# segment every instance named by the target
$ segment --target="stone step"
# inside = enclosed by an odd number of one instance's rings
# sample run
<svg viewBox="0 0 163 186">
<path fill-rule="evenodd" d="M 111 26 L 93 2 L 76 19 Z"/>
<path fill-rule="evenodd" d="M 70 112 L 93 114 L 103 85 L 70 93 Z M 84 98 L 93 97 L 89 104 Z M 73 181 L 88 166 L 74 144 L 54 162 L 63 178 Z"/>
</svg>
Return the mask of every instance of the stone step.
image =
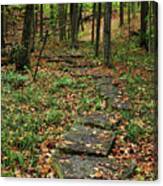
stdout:
<svg viewBox="0 0 163 186">
<path fill-rule="evenodd" d="M 103 99 L 114 98 L 117 96 L 118 92 L 118 91 L 117 87 L 112 84 L 112 79 L 109 77 L 103 77 L 105 78 L 101 78 L 96 81 L 96 88 L 100 95 L 101 96 L 105 98 Z"/>
<path fill-rule="evenodd" d="M 131 110 L 132 106 L 131 107 L 131 102 L 129 100 L 125 101 L 124 101 L 121 99 L 116 99 L 118 100 L 114 100 L 112 104 L 112 106 L 114 109 L 121 110 Z"/>
<path fill-rule="evenodd" d="M 92 128 L 88 126 L 76 125 L 76 126 L 70 129 L 71 130 L 62 135 L 60 142 L 59 141 L 56 145 L 58 148 L 59 149 L 64 151 L 68 153 L 72 153 L 81 154 L 81 153 L 88 154 L 93 154 L 105 156 L 108 154 L 112 147 L 115 137 L 115 136 L 114 132 L 111 131 L 94 128 Z"/>
<path fill-rule="evenodd" d="M 102 157 L 89 156 L 69 155 L 62 155 L 61 157 L 55 158 L 55 161 L 59 162 L 60 172 L 62 173 L 63 177 L 63 178 L 74 179 L 101 179 L 118 180 L 129 179 L 132 174 L 133 173 L 136 166 L 136 162 L 134 161 L 130 162 L 126 162 L 122 165 L 112 158 Z"/>
<path fill-rule="evenodd" d="M 96 85 L 98 86 L 111 84 L 112 82 L 112 78 L 107 76 L 102 77 L 104 76 L 101 77 L 95 81 Z"/>
<path fill-rule="evenodd" d="M 95 112 L 91 114 L 86 116 L 82 116 L 80 119 L 81 124 L 88 125 L 92 127 L 97 127 L 103 129 L 112 130 L 110 129 L 115 129 L 121 121 L 119 117 L 118 119 L 115 115 L 116 114 L 108 114 L 97 112 Z"/>
</svg>

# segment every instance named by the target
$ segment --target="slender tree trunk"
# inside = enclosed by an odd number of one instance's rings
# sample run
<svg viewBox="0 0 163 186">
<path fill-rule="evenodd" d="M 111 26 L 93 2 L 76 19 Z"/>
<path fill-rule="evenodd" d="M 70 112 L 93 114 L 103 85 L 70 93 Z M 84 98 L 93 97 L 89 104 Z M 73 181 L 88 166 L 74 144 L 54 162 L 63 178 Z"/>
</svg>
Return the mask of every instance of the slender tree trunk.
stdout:
<svg viewBox="0 0 163 186">
<path fill-rule="evenodd" d="M 72 24 L 71 26 L 72 22 L 71 24 L 72 20 L 72 6 L 73 5 L 69 4 L 68 9 L 69 15 L 68 13 L 69 16 L 67 18 L 69 23 L 70 22 L 69 26 L 68 24 L 68 29 L 67 33 L 68 39 L 71 39 L 71 32 Z"/>
<path fill-rule="evenodd" d="M 96 58 L 97 57 L 99 53 L 99 47 L 100 37 L 100 33 L 101 19 L 101 3 L 98 3 L 98 9 L 96 21 L 96 38 L 95 53 Z"/>
<path fill-rule="evenodd" d="M 92 28 L 91 39 L 92 45 L 94 43 L 95 33 L 95 25 L 96 11 L 96 3 L 93 4 L 92 16 L 93 14 L 92 21 Z"/>
<path fill-rule="evenodd" d="M 152 2 L 153 4 L 153 8 L 154 20 L 153 18 L 154 26 L 154 52 L 157 59 L 158 57 L 158 3 L 156 2 Z"/>
<path fill-rule="evenodd" d="M 43 4 L 41 4 L 40 7 L 40 38 L 42 41 L 43 37 Z"/>
<path fill-rule="evenodd" d="M 68 6 L 68 4 L 65 4 L 64 11 L 64 20 L 65 24 L 64 29 L 64 36 L 66 40 L 67 38 L 67 20 L 68 22 L 67 18 Z"/>
<path fill-rule="evenodd" d="M 4 29 L 5 25 L 5 8 L 3 4 L 1 7 L 1 43 L 2 49 L 5 48 L 5 27 Z"/>
<path fill-rule="evenodd" d="M 52 4 L 50 4 L 50 23 L 52 30 L 53 33 L 55 29 L 55 25 L 54 14 L 54 5 Z"/>
<path fill-rule="evenodd" d="M 35 24 L 36 19 L 35 14 L 35 5 L 33 5 L 34 10 L 34 14 L 32 22 L 32 44 L 31 51 L 34 52 L 35 48 L 35 35 L 36 31 Z"/>
<path fill-rule="evenodd" d="M 81 27 L 81 31 L 85 30 L 84 29 L 82 19 L 82 18 L 83 4 L 80 4 L 79 12 L 78 25 L 78 33 L 80 30 L 80 25 Z"/>
<path fill-rule="evenodd" d="M 131 6 L 132 14 L 132 18 L 135 18 L 136 14 L 135 13 L 135 2 L 131 2 Z"/>
<path fill-rule="evenodd" d="M 39 8 L 37 4 L 35 6 L 35 31 L 38 32 L 38 8 Z"/>
<path fill-rule="evenodd" d="M 65 14 L 64 9 L 64 4 L 58 4 L 58 11 L 59 25 L 59 31 L 60 29 L 59 36 L 59 40 L 62 41 L 64 40 L 65 34 L 65 23 L 66 25 L 64 18 L 64 12 Z"/>
<path fill-rule="evenodd" d="M 140 42 L 140 46 L 146 48 L 144 49 L 148 50 L 148 45 L 147 34 L 147 30 L 148 18 L 147 20 L 148 12 L 148 2 L 141 2 L 141 29 Z"/>
<path fill-rule="evenodd" d="M 24 70 L 26 66 L 27 67 L 30 67 L 30 56 L 31 52 L 32 38 L 33 23 L 34 11 L 34 5 L 26 5 L 25 15 L 24 20 L 24 24 L 22 36 L 22 50 L 18 52 L 20 52 L 19 57 L 19 61 L 17 61 L 16 68 L 18 70 Z"/>
<path fill-rule="evenodd" d="M 148 18 L 149 32 L 148 39 L 149 37 L 148 42 L 148 48 L 149 52 L 152 52 L 152 4 L 153 3 L 149 2 L 149 14 Z"/>
<path fill-rule="evenodd" d="M 151 2 L 153 5 L 153 15 L 154 37 L 154 59 L 155 63 L 154 68 L 155 75 L 154 76 L 154 80 L 155 100 L 155 118 L 154 136 L 154 139 L 157 143 L 158 139 L 158 105 L 157 107 L 158 103 L 158 3 L 153 1 Z M 158 145 L 156 142 L 155 147 L 154 154 L 153 154 L 156 160 L 156 162 L 154 166 L 155 178 L 156 180 L 158 177 L 158 149 Z"/>
<path fill-rule="evenodd" d="M 104 13 L 104 64 L 109 67 L 113 66 L 112 65 L 111 56 L 111 21 L 112 7 L 112 3 L 110 2 L 106 3 L 105 2 Z"/>
<path fill-rule="evenodd" d="M 128 36 L 130 40 L 131 25 L 131 11 L 130 2 L 128 2 Z"/>
<path fill-rule="evenodd" d="M 123 2 L 120 2 L 120 28 L 124 23 L 124 11 Z"/>
<path fill-rule="evenodd" d="M 78 5 L 77 3 L 73 3 L 69 6 L 71 6 L 71 19 L 70 17 L 71 21 L 71 47 L 73 48 L 77 48 L 77 43 L 78 29 Z"/>
</svg>

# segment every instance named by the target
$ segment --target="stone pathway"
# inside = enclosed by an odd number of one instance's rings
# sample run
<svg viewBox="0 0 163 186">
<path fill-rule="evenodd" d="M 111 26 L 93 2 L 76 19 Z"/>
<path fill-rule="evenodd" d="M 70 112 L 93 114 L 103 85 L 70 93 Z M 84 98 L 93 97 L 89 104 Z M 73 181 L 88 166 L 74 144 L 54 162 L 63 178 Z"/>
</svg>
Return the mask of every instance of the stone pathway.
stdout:
<svg viewBox="0 0 163 186">
<path fill-rule="evenodd" d="M 93 155 L 99 155 L 106 156 L 111 149 L 115 136 L 113 132 L 111 131 L 104 130 L 95 128 L 87 127 L 89 126 L 76 125 L 76 126 L 70 129 L 70 131 L 69 131 L 62 136 L 62 139 L 60 143 L 58 143 L 58 148 L 65 151 L 66 152 L 71 152 L 81 154 L 81 153 Z"/>
<path fill-rule="evenodd" d="M 121 166 L 114 158 L 109 156 L 113 146 L 116 135 L 116 127 L 120 124 L 121 120 L 115 119 L 113 114 L 109 113 L 108 114 L 101 112 L 102 113 L 96 112 L 86 116 L 81 116 L 79 123 L 66 132 L 61 136 L 61 140 L 56 144 L 57 149 L 59 149 L 60 153 L 59 157 L 54 157 L 60 165 L 60 170 L 62 173 L 64 178 L 70 178 L 87 179 L 91 178 L 98 179 L 128 179 L 132 174 L 134 170 L 136 165 L 135 161 L 128 162 L 124 162 Z M 100 76 L 95 78 L 96 89 L 99 94 L 103 99 L 108 100 L 115 100 L 118 96 L 118 88 L 112 84 L 112 78 L 108 77 L 102 77 Z M 111 106 L 120 109 L 129 109 L 128 103 L 123 103 L 119 106 L 116 105 L 116 102 Z M 115 120 L 115 123 L 111 122 Z"/>
<path fill-rule="evenodd" d="M 131 166 L 126 166 L 116 163 L 115 159 L 111 159 L 104 157 L 86 156 L 72 155 L 66 154 L 61 157 L 57 159 L 61 166 L 61 169 L 65 178 L 74 179 L 104 179 L 121 180 L 129 178 L 129 177 L 132 173 L 135 167 L 135 161 L 131 162 Z"/>
<path fill-rule="evenodd" d="M 111 114 L 106 114 L 98 112 L 95 112 L 91 114 L 86 116 L 81 117 L 80 120 L 81 124 L 85 125 L 86 126 L 96 127 L 98 128 L 110 130 L 111 128 L 112 130 L 116 129 L 117 126 L 121 123 L 121 119 L 120 118 L 116 118 L 115 115 Z"/>
<path fill-rule="evenodd" d="M 112 99 L 117 96 L 118 91 L 117 87 L 113 86 L 112 83 L 112 79 L 109 77 L 105 77 L 97 79 L 96 86 L 97 92 L 99 92 L 100 96 L 101 96 L 105 99 L 112 98 Z"/>
</svg>

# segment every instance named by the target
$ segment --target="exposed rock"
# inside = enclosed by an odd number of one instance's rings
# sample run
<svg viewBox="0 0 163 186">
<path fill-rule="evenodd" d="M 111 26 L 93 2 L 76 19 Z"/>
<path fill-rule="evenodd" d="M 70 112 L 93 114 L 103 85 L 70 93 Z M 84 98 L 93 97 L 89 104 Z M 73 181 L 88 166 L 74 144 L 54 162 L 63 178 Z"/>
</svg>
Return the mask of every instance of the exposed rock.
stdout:
<svg viewBox="0 0 163 186">
<path fill-rule="evenodd" d="M 96 88 L 98 92 L 99 90 L 99 94 L 103 97 L 105 98 L 103 99 L 113 98 L 117 96 L 118 90 L 116 86 L 112 85 L 112 78 L 108 77 L 103 77 L 105 78 L 99 78 L 96 83 Z"/>
<path fill-rule="evenodd" d="M 108 179 L 115 180 L 128 179 L 132 174 L 135 168 L 136 164 L 135 162 L 127 163 L 124 165 L 122 165 L 116 162 L 115 159 L 111 158 L 103 157 L 87 156 L 81 155 L 83 156 L 75 155 L 61 155 L 63 156 L 56 158 L 57 162 L 59 162 L 60 166 L 60 171 L 61 171 L 64 178 L 77 179 L 91 179 L 89 178 L 96 179 Z"/>
<path fill-rule="evenodd" d="M 58 148 L 61 149 L 66 152 L 73 153 L 82 154 L 80 153 L 91 154 L 101 155 L 103 156 L 107 155 L 111 148 L 114 141 L 115 136 L 114 132 L 100 129 L 95 128 L 91 128 L 87 126 L 77 125 L 75 127 L 71 128 L 71 130 L 64 134 L 63 134 L 62 138 L 58 144 L 57 145 Z"/>
<path fill-rule="evenodd" d="M 94 127 L 103 128 L 101 129 L 106 129 L 110 130 L 111 129 L 115 129 L 118 124 L 120 123 L 120 119 L 115 118 L 114 115 L 115 114 L 111 114 L 107 115 L 109 114 L 94 112 L 96 113 L 93 113 L 89 115 L 81 117 L 81 119 L 80 119 L 82 124 L 87 125 Z"/>
<path fill-rule="evenodd" d="M 114 101 L 112 105 L 113 108 L 116 109 L 126 110 L 130 110 L 131 108 L 131 103 L 128 101 L 122 101 L 119 99 L 118 101 Z"/>
</svg>

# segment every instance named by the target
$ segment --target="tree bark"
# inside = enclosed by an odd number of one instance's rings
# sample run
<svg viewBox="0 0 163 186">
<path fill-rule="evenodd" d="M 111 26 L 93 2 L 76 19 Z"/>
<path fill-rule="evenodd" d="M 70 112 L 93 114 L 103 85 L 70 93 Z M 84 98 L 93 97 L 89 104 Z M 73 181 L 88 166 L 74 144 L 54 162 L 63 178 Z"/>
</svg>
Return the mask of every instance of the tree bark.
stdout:
<svg viewBox="0 0 163 186">
<path fill-rule="evenodd" d="M 39 8 L 37 4 L 35 6 L 35 31 L 38 32 L 38 8 Z"/>
<path fill-rule="evenodd" d="M 120 2 L 120 28 L 124 23 L 124 11 L 123 2 Z"/>
<path fill-rule="evenodd" d="M 149 12 L 148 21 L 149 29 L 148 42 L 148 49 L 149 53 L 152 52 L 152 10 L 153 6 L 152 8 L 152 2 L 149 2 Z"/>
<path fill-rule="evenodd" d="M 148 50 L 148 46 L 147 33 L 147 28 L 148 18 L 147 20 L 148 12 L 148 2 L 141 2 L 141 27 L 140 42 L 140 46 L 146 48 L 144 49 Z"/>
<path fill-rule="evenodd" d="M 34 5 L 26 5 L 24 21 L 24 24 L 22 36 L 22 48 L 19 52 L 19 60 L 17 61 L 16 68 L 18 70 L 24 70 L 26 66 L 27 67 L 30 67 L 30 56 L 31 52 L 32 38 L 32 32 L 34 12 Z"/>
<path fill-rule="evenodd" d="M 112 66 L 111 55 L 111 21 L 112 7 L 112 3 L 110 2 L 106 3 L 105 2 L 104 9 L 104 63 L 107 67 L 111 67 Z"/>
<path fill-rule="evenodd" d="M 54 5 L 52 4 L 50 4 L 50 22 L 49 20 L 50 24 L 51 27 L 53 33 L 55 29 L 55 25 L 54 14 Z"/>
<path fill-rule="evenodd" d="M 135 2 L 131 2 L 131 6 L 132 14 L 132 18 L 135 18 L 136 14 L 135 9 Z"/>
<path fill-rule="evenodd" d="M 43 37 L 43 4 L 41 4 L 40 7 L 40 38 L 42 41 Z"/>
<path fill-rule="evenodd" d="M 1 7 L 1 43 L 2 49 L 5 48 L 5 7 L 3 4 Z"/>
<path fill-rule="evenodd" d="M 67 28 L 63 25 L 65 25 L 65 18 L 64 13 L 65 15 L 64 6 L 66 5 L 62 4 L 58 4 L 58 11 L 59 25 L 60 31 L 59 36 L 59 40 L 62 41 L 64 40 L 65 36 L 66 29 L 64 28 Z"/>
<path fill-rule="evenodd" d="M 74 3 L 70 4 L 71 8 L 70 7 L 71 11 L 70 9 L 71 13 L 70 12 L 71 19 L 70 17 L 71 23 L 71 47 L 73 48 L 77 48 L 77 44 L 78 28 L 78 5 L 77 3 Z"/>
<path fill-rule="evenodd" d="M 152 2 L 153 4 L 153 8 L 154 20 L 153 18 L 154 26 L 154 52 L 157 57 L 155 58 L 158 58 L 158 3 L 156 2 Z"/>
<path fill-rule="evenodd" d="M 79 12 L 78 25 L 78 33 L 80 31 L 80 27 L 81 27 L 81 31 L 84 31 L 84 28 L 82 19 L 83 5 L 84 4 L 80 4 Z"/>
<path fill-rule="evenodd" d="M 36 26 L 35 21 L 36 23 L 35 10 L 35 5 L 33 5 L 34 10 L 34 14 L 32 22 L 32 44 L 31 51 L 34 52 L 35 48 L 35 39 L 36 29 L 35 24 Z"/>
<path fill-rule="evenodd" d="M 101 19 L 101 3 L 98 3 L 98 9 L 96 21 L 96 38 L 95 53 L 96 58 L 97 57 L 99 53 L 99 47 L 100 37 L 100 33 Z"/>
<path fill-rule="evenodd" d="M 64 36 L 66 40 L 68 36 L 67 37 L 68 33 L 67 35 L 67 23 L 68 19 L 67 21 L 68 15 L 67 17 L 68 9 L 68 4 L 65 4 L 64 11 L 64 20 L 65 24 L 64 29 L 65 34 L 64 35 L 66 36 Z"/>
<path fill-rule="evenodd" d="M 95 33 L 95 24 L 96 10 L 96 3 L 93 4 L 92 16 L 93 14 L 92 21 L 92 28 L 91 39 L 92 45 L 94 43 Z"/>
<path fill-rule="evenodd" d="M 128 36 L 130 40 L 131 25 L 131 11 L 130 2 L 128 2 Z"/>
<path fill-rule="evenodd" d="M 153 3 L 153 15 L 154 37 L 154 59 L 155 63 L 154 68 L 155 68 L 154 70 L 155 74 L 154 76 L 154 80 L 155 100 L 155 118 L 154 136 L 155 139 L 154 139 L 157 143 L 158 139 L 158 134 L 157 136 L 158 132 L 158 105 L 157 107 L 158 103 L 158 3 L 153 1 L 154 2 L 150 2 Z M 156 162 L 154 166 L 155 178 L 156 180 L 158 177 L 158 162 L 157 164 L 158 156 L 158 145 L 156 142 L 155 147 L 154 153 L 153 155 L 155 156 Z"/>
</svg>

